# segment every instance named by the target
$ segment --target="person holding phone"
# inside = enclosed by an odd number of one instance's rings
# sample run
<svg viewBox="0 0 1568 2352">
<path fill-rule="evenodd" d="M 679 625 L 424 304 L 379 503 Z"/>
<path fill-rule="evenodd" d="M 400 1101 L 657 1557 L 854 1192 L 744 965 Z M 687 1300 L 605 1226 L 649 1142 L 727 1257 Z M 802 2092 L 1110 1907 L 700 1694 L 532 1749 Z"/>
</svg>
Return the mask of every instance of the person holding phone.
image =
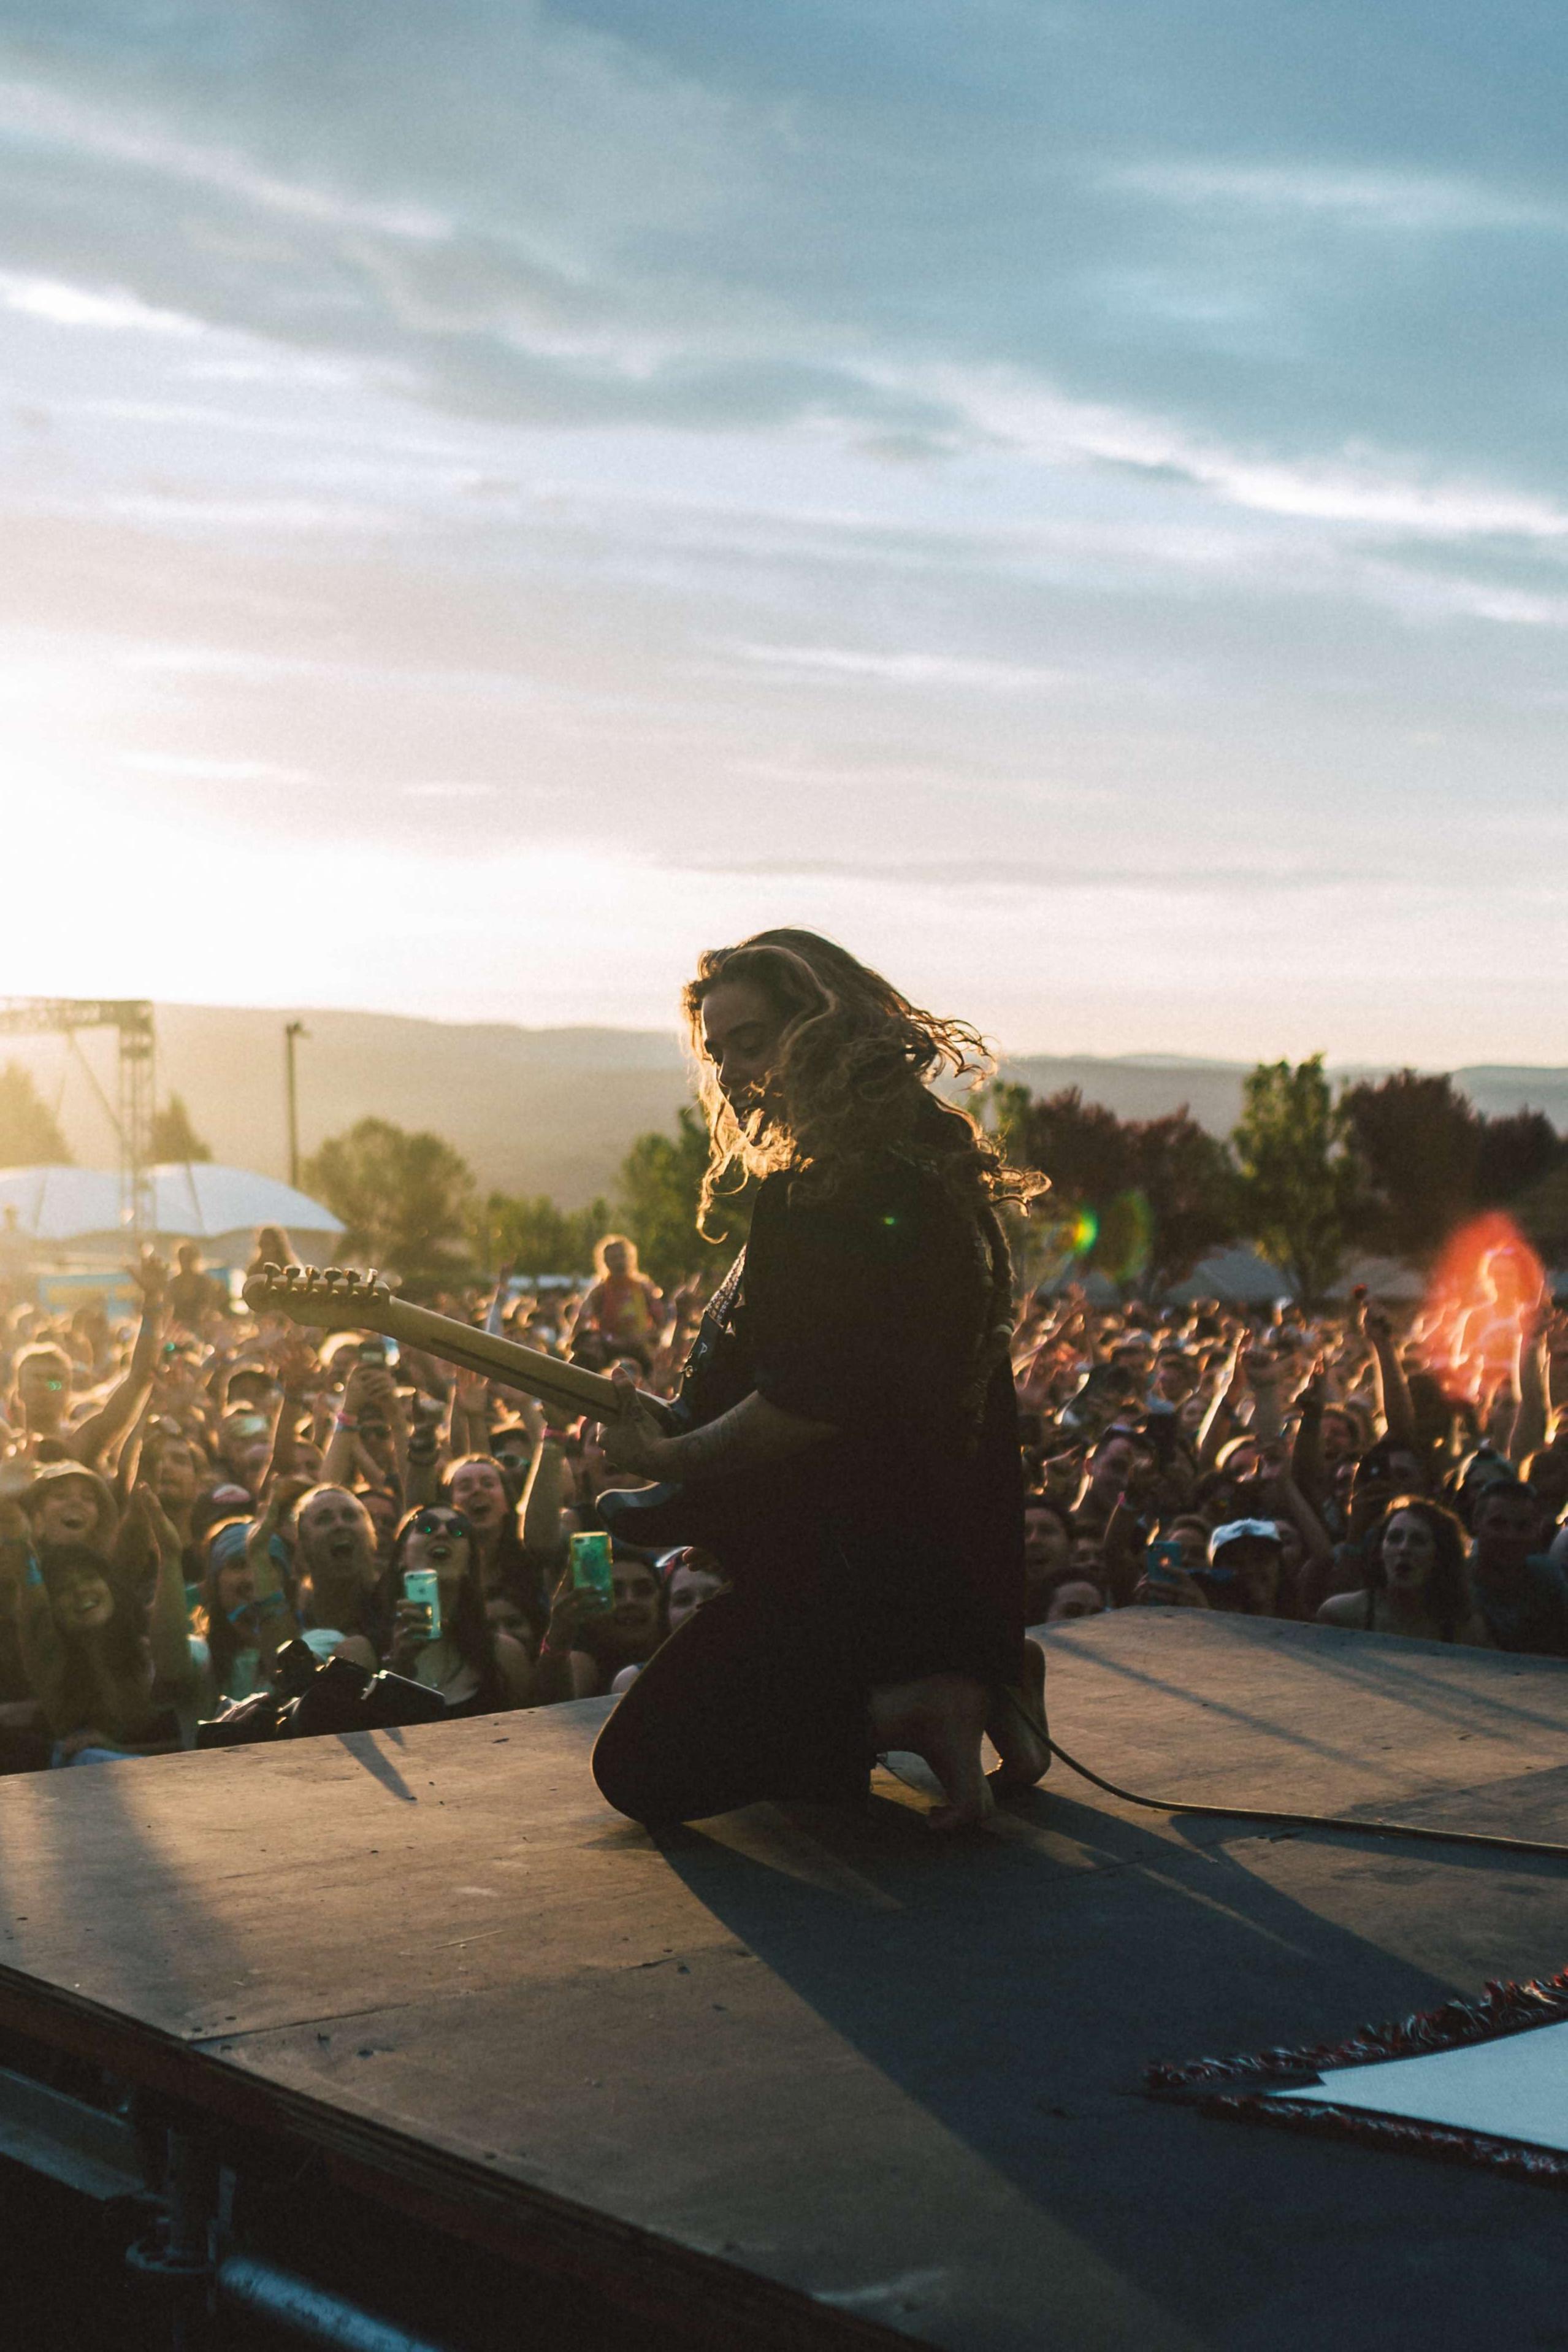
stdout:
<svg viewBox="0 0 1568 2352">
<path fill-rule="evenodd" d="M 404 1517 L 394 1540 L 390 1573 L 393 1631 L 387 1664 L 391 1669 L 441 1693 L 450 1717 L 482 1716 L 533 1704 L 536 1695 L 535 1664 L 517 1634 L 496 1626 L 487 1612 L 476 1531 L 464 1514 L 447 1504 L 420 1506 Z"/>
<path fill-rule="evenodd" d="M 1032 1783 L 1046 1769 L 1042 1652 L 1024 1640 L 1023 1489 L 1010 1348 L 1014 1316 L 1010 1264 L 996 1206 L 1035 1197 L 1044 1180 L 1010 1168 L 975 1121 L 931 1090 L 939 1074 L 985 1067 L 979 1038 L 966 1024 L 932 1017 L 831 941 L 791 929 L 705 954 L 684 1000 L 711 1133 L 702 1215 L 747 1172 L 760 1178 L 747 1248 L 712 1299 L 687 1366 L 676 1416 L 616 1373 L 626 1410 L 602 1437 L 610 1466 L 637 1477 L 687 1486 L 729 1583 L 655 1654 L 600 1733 L 592 1769 L 609 1802 L 643 1822 L 693 1819 L 766 1798 L 841 1798 L 863 1791 L 875 1752 L 911 1748 L 927 1760 L 946 1792 L 933 1826 L 957 1829 L 983 1822 L 994 1801 L 980 1754 L 988 1729 L 1009 1780 Z"/>
</svg>

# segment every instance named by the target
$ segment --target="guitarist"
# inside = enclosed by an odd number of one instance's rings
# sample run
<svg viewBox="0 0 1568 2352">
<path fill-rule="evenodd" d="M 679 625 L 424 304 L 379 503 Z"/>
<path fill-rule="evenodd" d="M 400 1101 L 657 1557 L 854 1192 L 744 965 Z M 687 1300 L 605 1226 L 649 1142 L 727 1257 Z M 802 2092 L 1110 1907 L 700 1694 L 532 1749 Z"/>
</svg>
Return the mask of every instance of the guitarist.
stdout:
<svg viewBox="0 0 1568 2352">
<path fill-rule="evenodd" d="M 946 1792 L 933 1825 L 956 1829 L 984 1820 L 993 1798 L 980 1761 L 983 1731 L 999 1749 L 1004 1781 L 1029 1785 L 1044 1772 L 1043 1654 L 1023 1637 L 1022 1480 L 1010 1363 L 1011 1274 L 995 1203 L 1035 1197 L 1044 1180 L 1008 1168 L 974 1120 L 931 1091 L 933 1078 L 985 1066 L 975 1031 L 915 1009 L 884 980 L 815 933 L 782 929 L 705 955 L 684 1000 L 712 1141 L 698 1223 L 744 1172 L 760 1177 L 747 1246 L 708 1307 L 674 1417 L 618 1373 L 628 1409 L 602 1435 L 613 1468 L 681 1486 L 730 1583 L 655 1654 L 601 1730 L 592 1762 L 601 1791 L 623 1813 L 653 1823 L 701 1817 L 763 1799 L 832 1799 L 864 1791 L 872 1756 L 893 1748 L 924 1755 Z"/>
</svg>

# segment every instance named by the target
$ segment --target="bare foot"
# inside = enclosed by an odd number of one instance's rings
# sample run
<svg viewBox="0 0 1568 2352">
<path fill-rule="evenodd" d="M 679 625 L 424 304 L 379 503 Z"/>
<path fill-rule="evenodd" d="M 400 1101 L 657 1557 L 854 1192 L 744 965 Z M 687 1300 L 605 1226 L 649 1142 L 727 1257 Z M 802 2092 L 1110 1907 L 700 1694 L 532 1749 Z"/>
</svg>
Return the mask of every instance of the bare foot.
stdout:
<svg viewBox="0 0 1568 2352">
<path fill-rule="evenodd" d="M 1020 1682 L 991 1690 L 985 1728 L 1001 1760 L 989 1777 L 991 1788 L 1000 1792 L 1034 1786 L 1044 1775 L 1051 1761 L 1044 1700 L 1046 1661 L 1042 1646 L 1030 1638 L 1024 1642 L 1024 1672 Z"/>
<path fill-rule="evenodd" d="M 981 1683 L 957 1675 L 941 1675 L 902 1685 L 879 1686 L 871 1693 L 871 1718 L 876 1748 L 911 1750 L 930 1765 L 948 1800 L 928 1817 L 933 1829 L 950 1831 L 980 1825 L 993 1811 L 994 1799 L 980 1762 L 988 1696 Z"/>
</svg>

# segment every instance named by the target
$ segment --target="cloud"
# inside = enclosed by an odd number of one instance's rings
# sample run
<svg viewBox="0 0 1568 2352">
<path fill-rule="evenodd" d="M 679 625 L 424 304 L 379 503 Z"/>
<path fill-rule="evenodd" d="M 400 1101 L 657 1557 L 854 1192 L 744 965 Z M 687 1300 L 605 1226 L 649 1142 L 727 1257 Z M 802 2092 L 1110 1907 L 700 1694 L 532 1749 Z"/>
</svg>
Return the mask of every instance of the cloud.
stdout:
<svg viewBox="0 0 1568 2352">
<path fill-rule="evenodd" d="M 0 274 L 0 303 L 16 313 L 69 328 L 185 336 L 202 332 L 197 320 L 144 303 L 122 289 L 105 291 L 53 280 Z"/>
<path fill-rule="evenodd" d="M 1270 215 L 1414 234 L 1459 234 L 1481 231 L 1542 230 L 1557 236 L 1568 230 L 1568 208 L 1558 201 L 1517 195 L 1471 181 L 1370 169 L 1359 170 L 1309 163 L 1298 164 L 1191 160 L 1116 165 L 1103 173 L 1102 184 L 1108 189 L 1146 194 L 1163 203 L 1226 213 L 1239 206 Z"/>
<path fill-rule="evenodd" d="M 626 860 L 668 957 L 680 927 L 813 906 L 841 928 L 989 965 L 1042 1037 L 1067 975 L 1088 1004 L 1136 948 L 1166 999 L 1225 991 L 1258 1023 L 1275 984 L 1363 986 L 1392 875 L 1412 906 L 1437 870 L 1463 874 L 1474 917 L 1462 940 L 1406 920 L 1396 954 L 1436 1006 L 1463 1007 L 1519 950 L 1501 882 L 1465 863 L 1477 823 L 1536 871 L 1562 785 L 1555 719 L 1568 593 L 1568 481 L 1561 435 L 1565 180 L 1552 83 L 1506 0 L 1479 54 L 1457 0 L 1262 12 L 1239 41 L 1229 15 L 1071 0 L 812 0 L 771 15 L 691 0 L 411 0 L 392 13 L 188 0 L 171 12 L 26 0 L 0 41 L 11 131 L 0 149 L 0 360 L 14 415 L 51 428 L 0 444 L 0 657 L 13 761 L 46 805 L 58 775 L 92 776 L 231 856 L 285 829 L 329 870 L 372 845 L 401 860 L 405 910 L 472 831 L 497 856 Z M 681 860 L 694 842 L 717 865 L 697 888 Z"/>
<path fill-rule="evenodd" d="M 256 760 L 224 760 L 158 752 L 125 754 L 120 764 L 132 772 L 179 780 L 218 784 L 257 784 L 309 785 L 319 781 L 307 771 Z"/>
<path fill-rule="evenodd" d="M 831 646 L 797 646 L 739 643 L 725 649 L 745 662 L 790 672 L 806 678 L 858 680 L 936 689 L 970 689 L 987 693 L 1038 692 L 1061 687 L 1066 674 L 1052 668 L 992 660 L 910 651 L 884 654 Z"/>
</svg>

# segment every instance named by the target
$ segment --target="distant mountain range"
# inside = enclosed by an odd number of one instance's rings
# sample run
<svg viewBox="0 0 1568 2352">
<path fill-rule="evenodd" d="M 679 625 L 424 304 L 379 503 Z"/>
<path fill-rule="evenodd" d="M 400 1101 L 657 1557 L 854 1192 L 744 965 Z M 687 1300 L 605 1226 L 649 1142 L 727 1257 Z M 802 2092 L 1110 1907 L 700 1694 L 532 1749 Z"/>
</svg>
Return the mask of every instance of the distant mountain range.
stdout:
<svg viewBox="0 0 1568 2352">
<path fill-rule="evenodd" d="M 178 1091 L 217 1160 L 287 1175 L 283 1024 L 300 1018 L 308 1034 L 298 1048 L 301 1147 L 305 1153 L 368 1114 L 438 1132 L 464 1154 L 483 1188 L 549 1195 L 571 1207 L 612 1190 L 620 1161 L 637 1133 L 671 1127 L 688 1089 L 681 1051 L 674 1034 L 592 1028 L 530 1030 L 506 1024 L 459 1024 L 365 1013 L 159 1006 L 158 1098 Z M 1245 1064 L 1168 1056 L 1034 1055 L 1009 1058 L 1002 1074 L 1044 1095 L 1072 1085 L 1124 1118 L 1152 1118 L 1185 1106 L 1211 1132 L 1228 1133 L 1239 1118 Z M 30 1067 L 81 1164 L 113 1164 L 114 1137 L 89 1080 L 59 1038 L 0 1040 L 0 1062 L 13 1058 Z M 1568 1069 L 1478 1065 L 1453 1074 L 1479 1109 L 1493 1115 L 1530 1105 L 1568 1131 Z M 113 1094 L 108 1039 L 83 1045 L 110 1097 Z M 1335 1076 L 1381 1076 L 1383 1071 L 1344 1067 Z"/>
</svg>

